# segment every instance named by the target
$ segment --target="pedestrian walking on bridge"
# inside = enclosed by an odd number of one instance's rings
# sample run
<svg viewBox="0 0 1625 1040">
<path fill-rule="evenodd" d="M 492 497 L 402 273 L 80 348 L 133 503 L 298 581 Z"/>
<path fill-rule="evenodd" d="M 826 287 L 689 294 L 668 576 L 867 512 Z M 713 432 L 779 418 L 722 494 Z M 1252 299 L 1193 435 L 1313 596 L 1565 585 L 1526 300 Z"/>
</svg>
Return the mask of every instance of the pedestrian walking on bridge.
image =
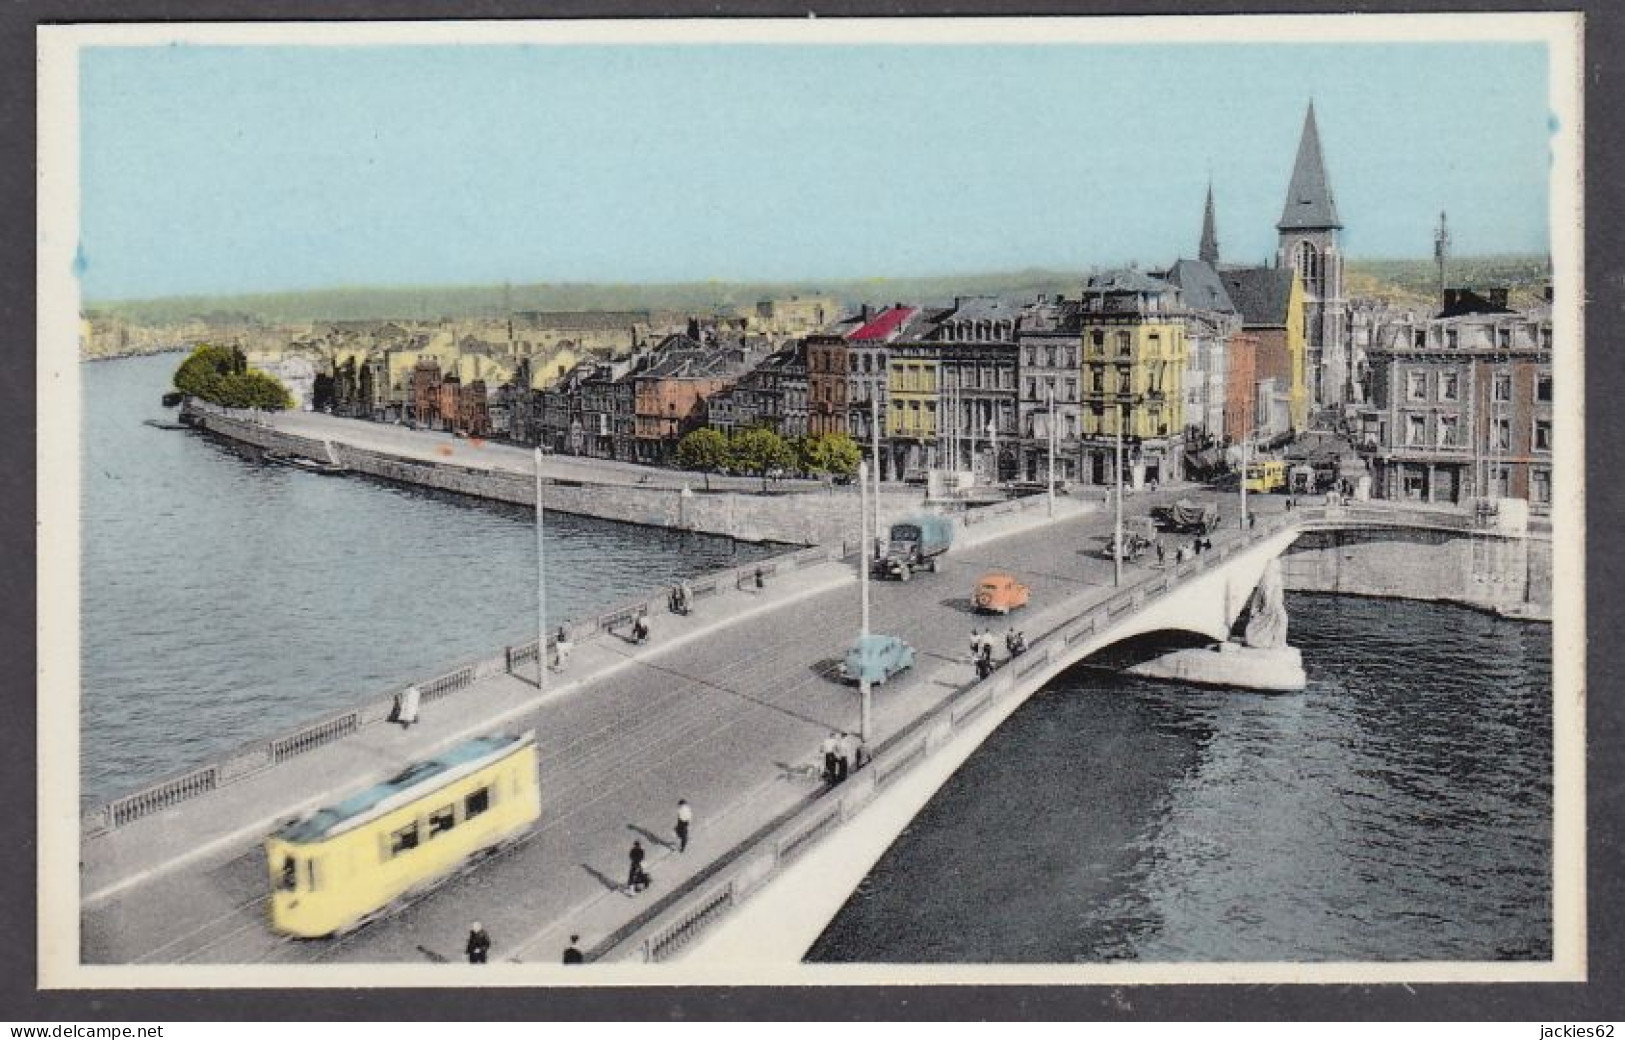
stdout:
<svg viewBox="0 0 1625 1040">
<path fill-rule="evenodd" d="M 487 963 L 487 958 L 491 943 L 490 937 L 480 922 L 476 921 L 472 925 L 465 946 L 465 951 L 470 964 L 482 964 Z"/>
<path fill-rule="evenodd" d="M 679 799 L 677 806 L 677 817 L 674 829 L 678 844 L 677 852 L 684 853 L 688 844 L 693 816 L 692 808 L 685 799 Z"/>
<path fill-rule="evenodd" d="M 645 851 L 640 841 L 635 839 L 628 853 L 629 865 L 628 870 L 627 895 L 634 895 L 642 892 L 648 887 L 650 880 L 643 867 L 645 856 Z"/>
<path fill-rule="evenodd" d="M 563 953 L 562 960 L 563 965 L 580 965 L 585 963 L 584 954 L 579 948 L 580 935 L 571 934 L 570 943 Z"/>
<path fill-rule="evenodd" d="M 838 780 L 838 759 L 837 755 L 838 741 L 837 735 L 832 731 L 820 745 L 820 751 L 822 755 L 824 772 L 823 777 L 826 782 L 833 783 Z"/>
</svg>

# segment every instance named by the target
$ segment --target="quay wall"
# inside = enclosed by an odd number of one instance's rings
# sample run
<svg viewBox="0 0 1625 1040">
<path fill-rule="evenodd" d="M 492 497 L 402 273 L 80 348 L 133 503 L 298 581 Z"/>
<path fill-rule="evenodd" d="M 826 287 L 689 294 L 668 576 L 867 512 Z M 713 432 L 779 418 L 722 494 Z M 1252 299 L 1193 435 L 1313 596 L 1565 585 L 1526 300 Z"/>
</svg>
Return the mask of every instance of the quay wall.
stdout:
<svg viewBox="0 0 1625 1040">
<path fill-rule="evenodd" d="M 546 509 L 602 519 L 728 537 L 745 542 L 813 545 L 860 541 L 854 488 L 834 493 L 814 492 L 763 495 L 656 488 L 549 481 L 544 480 Z M 234 417 L 200 410 L 188 413 L 196 425 L 218 435 L 266 450 L 285 451 L 324 461 L 331 459 L 358 474 L 517 505 L 534 506 L 534 478 L 527 474 L 405 457 L 358 448 L 336 441 L 326 443 Z M 886 524 L 922 507 L 921 492 L 882 493 L 881 520 Z"/>
<path fill-rule="evenodd" d="M 1374 527 L 1365 529 L 1307 530 L 1282 556 L 1284 584 L 1288 590 L 1418 600 L 1459 604 L 1510 617 L 1549 621 L 1552 613 L 1552 543 L 1549 536 L 1536 533 L 1522 536 L 1483 532 Z"/>
</svg>

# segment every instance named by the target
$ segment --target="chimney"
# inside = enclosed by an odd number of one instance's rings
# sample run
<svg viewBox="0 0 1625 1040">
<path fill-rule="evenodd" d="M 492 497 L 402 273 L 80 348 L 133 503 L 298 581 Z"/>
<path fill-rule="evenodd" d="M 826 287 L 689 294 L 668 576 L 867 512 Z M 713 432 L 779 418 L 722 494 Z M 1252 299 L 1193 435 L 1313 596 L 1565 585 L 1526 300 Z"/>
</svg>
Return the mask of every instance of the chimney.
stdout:
<svg viewBox="0 0 1625 1040">
<path fill-rule="evenodd" d="M 1489 302 L 1494 306 L 1502 309 L 1506 309 L 1508 304 L 1508 288 L 1504 286 L 1489 289 L 1487 294 Z"/>
<path fill-rule="evenodd" d="M 870 306 L 867 302 L 861 305 L 860 316 L 861 322 L 866 324 L 870 319 Z"/>
<path fill-rule="evenodd" d="M 1543 289 L 1544 300 L 1549 304 L 1553 302 L 1553 286 L 1551 283 L 1547 283 Z"/>
</svg>

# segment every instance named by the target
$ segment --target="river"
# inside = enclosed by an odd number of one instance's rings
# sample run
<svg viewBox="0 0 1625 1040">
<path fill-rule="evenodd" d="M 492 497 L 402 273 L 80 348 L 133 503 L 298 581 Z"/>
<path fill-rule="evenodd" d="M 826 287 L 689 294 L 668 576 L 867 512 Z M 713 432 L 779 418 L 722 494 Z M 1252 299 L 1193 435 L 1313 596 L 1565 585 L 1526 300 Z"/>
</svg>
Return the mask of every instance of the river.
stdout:
<svg viewBox="0 0 1625 1040">
<path fill-rule="evenodd" d="M 240 745 L 522 641 L 535 634 L 535 541 L 532 511 L 359 478 L 322 476 L 264 463 L 256 454 L 194 432 L 153 429 L 144 419 L 175 419 L 159 400 L 183 354 L 84 363 L 81 516 L 81 801 L 96 803 Z M 590 614 L 672 581 L 767 555 L 771 548 L 552 513 L 546 527 L 549 621 Z"/>
<path fill-rule="evenodd" d="M 814 961 L 967 962 L 1542 960 L 1551 957 L 1552 688 L 1550 627 L 1437 604 L 1292 594 L 1290 641 L 1302 650 L 1310 684 L 1299 694 L 1260 694 L 1144 680 L 1089 667 L 1072 668 L 1013 715 L 941 790 L 883 857 L 808 955 Z"/>
</svg>

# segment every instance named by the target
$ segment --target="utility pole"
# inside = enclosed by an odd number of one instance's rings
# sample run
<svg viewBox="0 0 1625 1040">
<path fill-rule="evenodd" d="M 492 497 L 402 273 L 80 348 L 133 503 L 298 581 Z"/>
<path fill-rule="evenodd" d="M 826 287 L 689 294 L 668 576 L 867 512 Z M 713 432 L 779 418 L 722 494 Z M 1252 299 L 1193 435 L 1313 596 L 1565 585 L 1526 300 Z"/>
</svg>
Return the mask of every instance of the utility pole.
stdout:
<svg viewBox="0 0 1625 1040">
<path fill-rule="evenodd" d="M 1451 243 L 1445 212 L 1441 211 L 1439 224 L 1435 234 L 1435 257 L 1438 270 L 1438 297 L 1441 309 L 1444 305 L 1444 300 L 1446 289 L 1446 267 L 1448 254 Z"/>
<path fill-rule="evenodd" d="M 1114 547 L 1114 586 L 1122 586 L 1123 530 L 1123 496 L 1124 492 L 1123 471 L 1123 435 L 1124 405 L 1119 401 L 1116 410 L 1116 434 L 1115 451 L 1116 501 Z"/>
<path fill-rule="evenodd" d="M 538 446 L 534 451 L 535 491 L 535 515 L 537 579 L 537 685 L 540 690 L 546 691 L 546 611 L 543 488 L 542 463 L 543 458 L 541 450 Z"/>
<path fill-rule="evenodd" d="M 859 475 L 860 491 L 860 540 L 862 547 L 859 554 L 861 613 L 861 624 L 859 645 L 860 739 L 865 746 L 869 745 L 872 738 L 871 720 L 872 714 L 872 689 L 866 666 L 866 653 L 870 631 L 869 569 L 870 570 L 867 497 L 868 477 L 866 464 L 860 463 Z"/>
<path fill-rule="evenodd" d="M 874 538 L 878 540 L 880 521 L 881 462 L 879 429 L 881 417 L 878 383 L 871 395 L 871 433 L 874 487 Z M 863 550 L 866 561 L 873 551 L 870 545 L 866 543 Z M 860 475 L 860 485 L 864 481 Z"/>
<path fill-rule="evenodd" d="M 1055 412 L 1054 389 L 1052 385 L 1048 392 L 1047 430 L 1048 436 L 1048 517 L 1054 519 L 1056 502 L 1055 497 L 1056 435 L 1057 417 Z"/>
<path fill-rule="evenodd" d="M 1240 514 L 1239 523 L 1241 530 L 1246 531 L 1248 518 L 1247 503 L 1248 456 L 1252 434 L 1250 430 L 1244 433 L 1241 449 L 1240 482 Z"/>
</svg>

